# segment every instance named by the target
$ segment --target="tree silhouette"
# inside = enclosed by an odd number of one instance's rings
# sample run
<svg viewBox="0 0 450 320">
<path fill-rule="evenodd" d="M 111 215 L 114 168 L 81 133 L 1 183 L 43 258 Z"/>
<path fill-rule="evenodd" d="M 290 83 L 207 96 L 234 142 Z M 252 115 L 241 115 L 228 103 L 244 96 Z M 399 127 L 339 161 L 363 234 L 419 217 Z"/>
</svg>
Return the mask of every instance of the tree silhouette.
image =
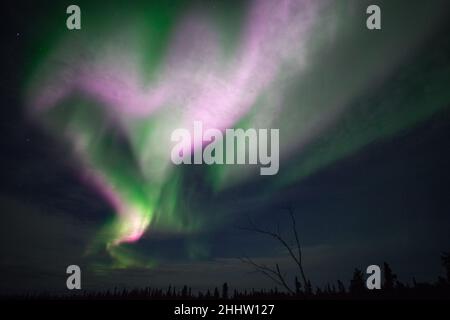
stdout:
<svg viewBox="0 0 450 320">
<path fill-rule="evenodd" d="M 338 280 L 337 282 L 338 286 L 338 291 L 340 294 L 344 294 L 346 293 L 346 289 L 344 283 L 342 281 Z"/>
<path fill-rule="evenodd" d="M 298 299 L 310 298 L 327 299 L 352 299 L 362 297 L 366 299 L 373 298 L 402 299 L 406 298 L 421 299 L 428 299 L 432 298 L 443 299 L 450 297 L 450 286 L 446 279 L 439 277 L 438 281 L 433 283 L 417 283 L 413 277 L 413 286 L 405 285 L 398 281 L 387 263 L 385 263 L 384 268 L 386 274 L 383 280 L 392 291 L 388 290 L 380 290 L 372 291 L 367 289 L 365 285 L 365 274 L 359 269 L 354 270 L 353 277 L 350 282 L 350 295 L 346 290 L 344 285 L 341 281 L 337 281 L 337 289 L 334 284 L 330 283 L 323 287 L 316 287 L 314 291 L 307 289 L 311 292 L 309 296 L 303 295 L 300 287 L 301 283 L 296 278 L 296 293 L 301 293 L 294 296 L 284 291 L 279 291 L 277 287 L 269 289 L 242 289 L 242 291 L 235 289 L 231 298 L 229 295 L 229 287 L 228 283 L 222 283 L 222 296 L 219 295 L 219 287 L 216 286 L 212 294 L 209 288 L 206 292 L 199 291 L 196 295 L 192 295 L 191 288 L 185 285 L 179 289 L 171 285 L 166 290 L 150 287 L 130 289 L 120 289 L 116 288 L 112 291 L 108 289 L 100 292 L 90 292 L 86 291 L 69 295 L 53 295 L 49 293 L 45 293 L 5 296 L 0 295 L 0 301 L 2 298 L 23 299 L 27 300 L 32 299 L 44 300 L 53 299 L 87 300 L 124 299 L 128 300 L 141 299 L 170 299 L 175 300 L 186 299 L 203 299 L 207 300 L 214 299 L 259 299 L 263 298 L 276 299 L 291 299 L 294 297 Z M 442 254 L 441 259 L 444 266 L 448 267 L 448 254 Z M 309 280 L 306 286 L 311 287 Z"/>
<path fill-rule="evenodd" d="M 441 256 L 441 261 L 442 265 L 445 269 L 446 270 L 447 282 L 450 283 L 450 252 L 443 252 Z"/>
<path fill-rule="evenodd" d="M 182 291 L 182 292 L 181 294 L 183 298 L 186 298 L 188 295 L 188 287 L 185 285 L 184 284 Z"/>
<path fill-rule="evenodd" d="M 220 298 L 219 291 L 217 287 L 215 287 L 214 294 L 214 299 L 219 299 Z"/>
<path fill-rule="evenodd" d="M 303 256 L 296 224 L 296 220 L 294 215 L 294 211 L 292 207 L 288 207 L 287 211 L 288 211 L 290 219 L 292 231 L 295 241 L 295 245 L 290 245 L 286 239 L 281 234 L 279 230 L 279 226 L 277 226 L 277 231 L 272 231 L 259 228 L 248 216 L 249 223 L 249 227 L 241 227 L 240 229 L 254 232 L 266 235 L 271 237 L 275 240 L 282 244 L 283 247 L 287 249 L 290 257 L 295 263 L 299 271 L 307 294 L 312 293 L 311 284 L 306 277 L 303 266 Z M 290 293 L 293 294 L 297 291 L 298 283 L 298 278 L 296 278 L 295 289 L 293 290 L 286 280 L 286 276 L 281 271 L 279 264 L 277 262 L 274 267 L 270 267 L 264 264 L 259 264 L 247 257 L 245 258 L 241 258 L 241 261 L 254 267 L 259 272 L 263 274 L 274 282 L 283 287 Z"/>
<path fill-rule="evenodd" d="M 365 283 L 363 274 L 361 270 L 356 268 L 354 271 L 352 280 L 350 282 L 350 292 L 354 294 L 360 294 L 364 292 L 365 290 Z"/>
<path fill-rule="evenodd" d="M 388 263 L 384 262 L 383 266 L 384 272 L 384 284 L 383 286 L 385 290 L 390 291 L 394 289 L 395 284 L 397 277 L 392 271 Z"/>
<path fill-rule="evenodd" d="M 300 294 L 302 285 L 301 284 L 298 280 L 298 278 L 296 275 L 295 280 L 295 292 L 297 295 Z"/>
<path fill-rule="evenodd" d="M 228 284 L 225 282 L 222 287 L 222 298 L 224 299 L 228 299 Z"/>
</svg>

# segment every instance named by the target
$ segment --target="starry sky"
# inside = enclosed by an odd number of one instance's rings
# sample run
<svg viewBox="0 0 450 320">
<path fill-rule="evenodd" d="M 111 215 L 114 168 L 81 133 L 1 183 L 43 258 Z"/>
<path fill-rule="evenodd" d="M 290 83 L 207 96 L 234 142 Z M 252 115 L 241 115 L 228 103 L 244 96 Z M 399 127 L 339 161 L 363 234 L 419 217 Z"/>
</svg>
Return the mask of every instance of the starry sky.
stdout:
<svg viewBox="0 0 450 320">
<path fill-rule="evenodd" d="M 367 1 L 208 1 L 171 1 L 131 1 L 126 7 L 118 0 L 106 5 L 92 1 L 81 1 L 82 30 L 67 30 L 65 9 L 70 3 L 18 3 L 5 8 L 6 42 L 1 55 L 6 68 L 2 80 L 0 214 L 0 293 L 65 292 L 66 266 L 76 264 L 82 268 L 82 288 L 91 290 L 120 287 L 160 287 L 189 285 L 196 289 L 212 288 L 226 281 L 234 288 L 271 288 L 274 284 L 238 259 L 245 256 L 265 265 L 279 263 L 291 282 L 297 270 L 281 245 L 267 237 L 241 229 L 250 218 L 263 228 L 277 227 L 289 239 L 290 226 L 285 207 L 293 207 L 303 248 L 305 272 L 315 286 L 350 278 L 353 270 L 388 261 L 402 282 L 432 281 L 442 274 L 438 254 L 450 248 L 449 152 L 450 124 L 450 30 L 447 1 L 376 1 L 382 9 L 382 30 L 370 31 L 365 26 Z M 202 121 L 207 128 L 278 128 L 280 132 L 280 168 L 277 176 L 259 176 L 259 167 L 248 165 L 198 165 L 175 167 L 170 161 L 170 132 L 179 127 L 190 127 L 193 121 Z"/>
</svg>

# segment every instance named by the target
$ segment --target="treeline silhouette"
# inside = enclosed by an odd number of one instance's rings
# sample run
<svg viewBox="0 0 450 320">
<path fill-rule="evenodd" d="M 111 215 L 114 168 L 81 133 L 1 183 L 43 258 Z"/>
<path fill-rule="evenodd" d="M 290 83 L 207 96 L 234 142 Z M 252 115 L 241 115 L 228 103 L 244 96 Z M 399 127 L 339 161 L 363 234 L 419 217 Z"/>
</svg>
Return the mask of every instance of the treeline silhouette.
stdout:
<svg viewBox="0 0 450 320">
<path fill-rule="evenodd" d="M 348 286 L 339 280 L 335 283 L 330 283 L 323 287 L 310 288 L 302 288 L 301 283 L 295 278 L 296 287 L 294 292 L 281 291 L 277 288 L 257 290 L 255 289 L 230 291 L 228 283 L 224 283 L 220 288 L 216 287 L 212 290 L 194 292 L 191 288 L 186 285 L 178 288 L 170 285 L 165 289 L 148 287 L 139 289 L 118 289 L 95 292 L 86 291 L 67 295 L 57 295 L 45 293 L 41 294 L 29 294 L 17 296 L 9 296 L 8 299 L 31 299 L 86 300 L 190 300 L 199 299 L 203 300 L 236 299 L 240 300 L 251 299 L 274 299 L 278 300 L 313 299 L 432 299 L 450 299 L 450 253 L 444 253 L 441 257 L 441 261 L 446 273 L 446 278 L 440 276 L 434 283 L 421 283 L 413 279 L 412 284 L 403 283 L 398 280 L 388 263 L 383 263 L 382 282 L 381 289 L 368 290 L 366 284 L 366 275 L 361 269 L 355 269 Z M 309 280 L 307 285 L 311 286 Z"/>
</svg>

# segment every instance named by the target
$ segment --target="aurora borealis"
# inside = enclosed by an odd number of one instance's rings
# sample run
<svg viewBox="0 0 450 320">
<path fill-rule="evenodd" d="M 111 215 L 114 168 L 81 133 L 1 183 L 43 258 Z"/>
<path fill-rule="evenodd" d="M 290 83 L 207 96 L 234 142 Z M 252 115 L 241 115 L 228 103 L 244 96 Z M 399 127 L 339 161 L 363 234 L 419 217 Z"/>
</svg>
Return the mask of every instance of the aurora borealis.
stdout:
<svg viewBox="0 0 450 320">
<path fill-rule="evenodd" d="M 145 248 L 148 241 L 189 239 L 176 252 L 189 261 L 197 262 L 220 257 L 210 239 L 250 212 L 263 221 L 278 214 L 264 211 L 285 202 L 293 202 L 302 214 L 302 199 L 316 188 L 309 187 L 309 181 L 383 143 L 394 141 L 427 123 L 447 110 L 450 103 L 450 84 L 449 41 L 440 35 L 448 18 L 445 1 L 377 1 L 382 8 L 383 29 L 378 31 L 366 30 L 365 25 L 367 1 L 295 0 L 255 1 L 133 1 L 111 1 L 107 6 L 97 1 L 78 1 L 82 14 L 82 30 L 66 30 L 64 22 L 67 16 L 62 6 L 51 9 L 41 18 L 42 25 L 27 42 L 24 77 L 20 79 L 20 101 L 25 118 L 38 128 L 66 161 L 81 188 L 93 193 L 110 210 L 100 227 L 84 241 L 83 256 L 89 257 L 90 266 L 100 272 L 138 268 L 154 270 L 161 263 L 171 263 L 164 255 L 164 247 Z M 204 129 L 217 129 L 223 132 L 228 128 L 279 129 L 280 161 L 278 175 L 260 176 L 259 166 L 215 164 L 175 166 L 170 159 L 172 147 L 171 134 L 177 127 L 192 130 L 194 121 L 202 122 Z M 316 210 L 308 201 L 304 211 L 318 219 L 324 207 Z M 443 50 L 428 50 L 434 39 L 440 39 Z M 328 205 L 317 196 L 317 205 Z M 333 219 L 339 219 L 345 212 L 338 212 Z M 302 228 L 309 229 L 306 217 Z M 352 205 L 361 209 L 358 199 Z M 333 224 L 328 216 L 323 222 Z"/>
<path fill-rule="evenodd" d="M 185 225 L 178 224 L 181 207 L 177 207 L 179 190 L 173 190 L 173 194 L 160 191 L 179 175 L 169 163 L 170 145 L 168 138 L 176 128 L 188 127 L 195 121 L 202 123 L 204 127 L 222 130 L 230 128 L 246 117 L 249 126 L 258 126 L 262 120 L 269 125 L 281 106 L 266 106 L 271 110 L 259 111 L 257 105 L 280 94 L 276 87 L 277 78 L 284 76 L 281 69 L 287 65 L 292 73 L 301 71 L 306 43 L 317 14 L 318 3 L 285 1 L 278 3 L 258 2 L 252 3 L 243 15 L 242 30 L 238 30 L 238 40 L 231 54 L 225 55 L 224 43 L 220 41 L 226 31 L 211 23 L 207 13 L 194 9 L 180 14 L 179 18 L 170 25 L 166 42 L 162 44 L 165 54 L 158 66 L 159 73 L 149 80 L 143 61 L 153 46 L 151 35 L 145 32 L 158 26 L 145 25 L 146 17 L 135 17 L 132 12 L 130 26 L 125 22 L 117 25 L 94 47 L 89 37 L 68 37 L 43 64 L 41 73 L 35 75 L 39 80 L 37 85 L 31 84 L 30 105 L 38 114 L 65 108 L 70 115 L 55 116 L 50 122 L 64 125 L 59 128 L 67 135 L 90 182 L 105 198 L 119 215 L 109 245 L 137 241 L 151 224 L 166 224 L 167 229 L 183 232 L 200 227 L 201 222 Z M 112 141 L 106 126 L 118 128 L 121 138 L 130 150 L 124 150 L 118 142 Z M 98 108 L 98 118 L 89 124 L 85 117 L 92 117 L 92 108 Z M 168 197 L 172 203 L 171 208 L 161 208 L 159 203 Z M 252 108 L 259 117 L 265 114 L 260 120 L 248 114 Z M 143 38 L 151 43 L 143 48 Z M 126 158 L 116 164 L 118 158 Z M 105 160 L 105 155 L 113 160 Z M 297 43 L 292 46 L 293 38 Z"/>
</svg>

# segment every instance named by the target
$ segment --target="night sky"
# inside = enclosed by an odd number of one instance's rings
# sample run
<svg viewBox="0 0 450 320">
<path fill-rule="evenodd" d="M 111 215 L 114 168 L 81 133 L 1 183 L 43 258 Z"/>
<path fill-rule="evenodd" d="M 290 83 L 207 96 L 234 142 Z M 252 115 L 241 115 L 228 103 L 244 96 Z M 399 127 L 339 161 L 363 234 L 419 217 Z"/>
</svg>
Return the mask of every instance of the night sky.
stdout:
<svg viewBox="0 0 450 320">
<path fill-rule="evenodd" d="M 266 236 L 244 230 L 249 217 L 264 229 L 279 225 L 280 232 L 292 241 L 287 206 L 294 208 L 304 254 L 304 268 L 315 287 L 339 280 L 349 282 L 354 269 L 387 261 L 402 282 L 433 281 L 443 274 L 439 259 L 441 252 L 450 250 L 450 145 L 450 12 L 447 1 L 375 1 L 382 8 L 382 30 L 370 31 L 365 27 L 367 1 L 286 1 L 276 5 L 270 2 L 178 1 L 133 1 L 125 7 L 119 0 L 107 5 L 81 0 L 82 30 L 68 31 L 65 26 L 67 2 L 19 3 L 5 7 L 2 88 L 0 210 L 0 293 L 66 292 L 66 266 L 77 263 L 82 269 L 82 289 L 95 290 L 118 287 L 161 287 L 189 285 L 195 289 L 213 288 L 227 281 L 232 288 L 272 288 L 274 284 L 238 259 L 246 256 L 265 264 L 279 263 L 292 282 L 297 270 L 281 245 Z M 276 176 L 259 176 L 259 167 L 244 165 L 189 165 L 177 167 L 167 161 L 171 150 L 170 131 L 199 119 L 214 128 L 280 128 L 280 169 Z"/>
</svg>

